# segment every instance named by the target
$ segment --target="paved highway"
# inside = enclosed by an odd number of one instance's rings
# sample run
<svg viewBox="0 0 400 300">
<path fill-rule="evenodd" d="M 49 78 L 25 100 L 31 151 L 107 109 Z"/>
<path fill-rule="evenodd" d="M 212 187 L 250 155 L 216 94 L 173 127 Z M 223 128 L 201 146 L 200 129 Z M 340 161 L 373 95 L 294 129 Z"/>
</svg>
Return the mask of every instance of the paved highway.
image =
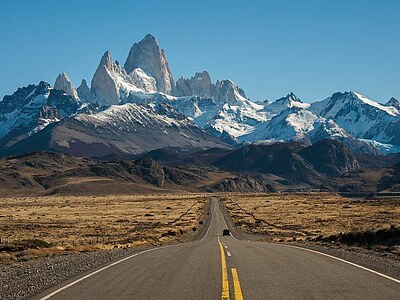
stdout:
<svg viewBox="0 0 400 300">
<path fill-rule="evenodd" d="M 238 240 L 233 236 L 222 236 L 223 229 L 227 228 L 217 200 L 213 199 L 210 208 L 211 218 L 207 232 L 201 239 L 188 243 L 157 248 L 137 254 L 96 270 L 82 277 L 73 279 L 34 297 L 34 299 L 145 299 L 237 299 L 354 299 L 400 299 L 400 281 L 322 254 L 299 248 L 282 245 Z"/>
</svg>

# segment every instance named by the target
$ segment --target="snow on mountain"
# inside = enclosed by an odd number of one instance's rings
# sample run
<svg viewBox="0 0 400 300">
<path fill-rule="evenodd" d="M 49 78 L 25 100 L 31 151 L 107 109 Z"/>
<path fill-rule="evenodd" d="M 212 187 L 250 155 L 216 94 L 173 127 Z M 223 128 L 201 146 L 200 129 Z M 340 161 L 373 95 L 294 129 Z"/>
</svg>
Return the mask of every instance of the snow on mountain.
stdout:
<svg viewBox="0 0 400 300">
<path fill-rule="evenodd" d="M 398 145 L 387 144 L 378 142 L 374 140 L 362 139 L 359 140 L 368 144 L 377 149 L 380 153 L 385 155 L 395 153 L 399 153 L 400 151 L 400 146 Z"/>
<path fill-rule="evenodd" d="M 2 146 L 9 146 L 18 141 L 43 129 L 49 125 L 78 112 L 80 108 L 80 103 L 73 97 L 60 90 L 52 89 L 48 83 L 42 81 L 37 85 L 30 85 L 26 87 L 20 88 L 12 95 L 5 96 L 0 103 L 0 138 Z"/>
<path fill-rule="evenodd" d="M 172 107 L 165 104 L 147 105 L 128 103 L 120 105 L 113 105 L 102 111 L 91 115 L 87 114 L 81 114 L 67 118 L 14 145 L 5 153 L 17 153 L 36 150 L 49 150 L 62 152 L 80 156 L 100 157 L 114 155 L 138 154 L 160 148 L 170 147 L 191 148 L 198 148 L 205 149 L 215 147 L 229 147 L 225 142 L 205 132 L 195 125 L 186 117 L 176 112 Z"/>
<path fill-rule="evenodd" d="M 244 140 L 252 141 L 261 140 L 300 140 L 306 138 L 308 133 L 314 130 L 315 124 L 324 122 L 324 119 L 311 112 L 306 109 L 293 106 L 284 110 L 279 114 L 273 117 L 270 121 L 260 125 L 255 131 L 243 137 Z"/>
<path fill-rule="evenodd" d="M 385 143 L 392 138 L 385 133 L 386 127 L 391 123 L 396 121 L 400 113 L 394 106 L 384 106 L 357 93 L 353 92 L 346 92 L 344 93 L 335 93 L 330 97 L 320 102 L 316 102 L 311 105 L 310 110 L 326 118 L 333 119 L 336 123 L 350 134 L 357 138 L 372 139 Z"/>
<path fill-rule="evenodd" d="M 288 108 L 295 107 L 307 109 L 310 105 L 309 103 L 305 103 L 300 100 L 294 93 L 290 93 L 285 97 L 280 98 L 273 102 L 272 103 L 268 101 L 264 102 L 265 108 L 265 110 L 275 115 L 279 114 L 282 111 Z"/>
<path fill-rule="evenodd" d="M 101 105 L 107 106 L 124 102 L 124 100 L 132 95 L 137 95 L 140 97 L 147 97 L 146 94 L 155 90 L 155 80 L 146 74 L 140 69 L 133 69 L 130 75 L 118 63 L 113 61 L 111 53 L 112 52 L 106 51 L 102 58 L 98 67 L 93 77 L 91 85 L 91 90 L 95 100 Z"/>
<path fill-rule="evenodd" d="M 139 67 L 142 70 L 148 75 L 154 78 L 156 83 L 157 88 L 154 89 L 166 94 L 174 94 L 175 90 L 175 82 L 171 72 L 163 49 L 160 48 L 157 41 L 153 35 L 147 34 L 145 38 L 138 43 L 135 43 L 131 48 L 127 59 L 124 66 L 127 72 L 130 73 Z"/>
<path fill-rule="evenodd" d="M 116 127 L 120 130 L 127 132 L 129 132 L 132 124 L 139 125 L 144 127 L 151 126 L 169 127 L 174 126 L 179 127 L 188 125 L 192 123 L 182 115 L 180 115 L 171 109 L 168 110 L 168 106 L 160 104 L 153 106 L 128 103 L 121 105 L 113 105 L 104 111 L 92 115 L 80 114 L 74 118 L 85 123 L 92 123 L 95 127 L 100 126 L 111 126 Z"/>
<path fill-rule="evenodd" d="M 249 101 L 246 96 L 243 90 L 238 87 L 232 80 L 226 79 L 228 80 L 219 80 L 215 83 L 214 92 L 212 97 L 217 103 L 222 104 L 228 103 L 230 105 L 239 105 Z"/>
<path fill-rule="evenodd" d="M 226 102 L 222 107 L 212 119 L 208 123 L 209 126 L 213 127 L 216 131 L 221 133 L 225 131 L 232 136 L 241 140 L 242 136 L 249 134 L 253 131 L 258 124 L 265 122 L 269 119 L 268 113 L 262 111 L 264 107 L 245 99 L 241 105 L 230 105 Z"/>
<path fill-rule="evenodd" d="M 347 138 L 351 138 L 351 135 L 349 134 L 342 128 L 332 120 L 331 119 L 327 119 L 320 117 L 320 118 L 316 124 L 314 124 L 314 129 L 308 133 L 313 142 L 318 141 L 324 139 L 334 139 Z"/>
<path fill-rule="evenodd" d="M 274 117 L 268 122 L 261 124 L 250 134 L 242 137 L 243 140 L 252 141 L 257 144 L 291 141 L 301 141 L 307 143 L 315 143 L 321 140 L 328 139 L 338 140 L 346 144 L 351 148 L 358 153 L 378 154 L 375 148 L 364 142 L 358 140 L 352 136 L 332 120 L 321 117 L 304 108 L 292 107 L 284 110 L 278 115 Z"/>
<path fill-rule="evenodd" d="M 200 128 L 230 143 L 241 142 L 301 140 L 312 142 L 327 138 L 338 139 L 363 152 L 369 151 L 371 147 L 396 150 L 380 150 L 388 152 L 398 150 L 388 144 L 400 145 L 400 102 L 393 98 L 383 105 L 355 92 L 336 93 L 324 100 L 310 104 L 302 102 L 293 92 L 273 102 L 254 102 L 247 98 L 246 93 L 231 80 L 217 80 L 214 84 L 207 71 L 196 73 L 190 78 L 181 78 L 175 83 L 164 53 L 153 36 L 147 35 L 143 40 L 133 45 L 124 66 L 113 60 L 110 51 L 105 52 L 92 79 L 90 89 L 84 79 L 77 90 L 64 72 L 57 77 L 54 90 L 45 82 L 19 89 L 12 96 L 5 96 L 0 105 L 0 138 L 4 144 L 12 144 L 37 133 L 54 123 L 64 123 L 57 130 L 73 125 L 85 130 L 85 124 L 94 128 L 126 134 L 138 135 L 138 127 L 149 129 L 140 131 L 142 135 L 157 135 L 166 128 L 196 128 L 195 136 L 206 134 Z M 122 139 L 118 145 L 130 153 L 137 151 L 121 145 Z M 146 140 L 140 148 L 149 148 L 150 143 Z M 168 144 L 166 139 L 162 138 L 163 144 Z M 104 110 L 99 112 L 99 105 Z M 100 135 L 96 141 L 100 143 Z M 185 133 L 188 137 L 193 134 Z"/>
<path fill-rule="evenodd" d="M 153 77 L 149 76 L 141 69 L 137 68 L 128 74 L 131 76 L 135 86 L 149 93 L 158 91 L 157 90 L 156 83 L 156 81 Z"/>
<path fill-rule="evenodd" d="M 259 139 L 265 134 L 265 128 L 271 119 L 286 109 L 291 108 L 301 108 L 305 109 L 311 106 L 307 103 L 304 103 L 292 93 L 271 103 L 271 102 L 261 102 L 256 103 L 246 98 L 239 88 L 230 88 L 231 94 L 231 100 L 223 105 L 223 106 L 208 124 L 209 126 L 213 127 L 216 131 L 221 133 L 225 131 L 240 141 L 247 141 L 252 142 Z M 229 81 L 228 86 L 234 85 L 232 81 Z"/>
</svg>

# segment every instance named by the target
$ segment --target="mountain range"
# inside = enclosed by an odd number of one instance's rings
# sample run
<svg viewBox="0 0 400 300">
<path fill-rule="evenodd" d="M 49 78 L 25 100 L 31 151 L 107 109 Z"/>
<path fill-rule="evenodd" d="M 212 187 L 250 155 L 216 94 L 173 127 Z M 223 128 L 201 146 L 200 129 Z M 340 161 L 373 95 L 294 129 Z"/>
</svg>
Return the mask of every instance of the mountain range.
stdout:
<svg viewBox="0 0 400 300">
<path fill-rule="evenodd" d="M 353 91 L 335 93 L 324 100 L 313 103 L 305 103 L 292 93 L 275 101 L 251 101 L 244 91 L 229 79 L 213 81 L 207 71 L 198 72 L 190 78 L 180 78 L 175 82 L 164 51 L 153 36 L 148 34 L 144 39 L 133 45 L 123 66 L 113 59 L 110 50 L 104 53 L 89 85 L 84 78 L 78 88 L 74 86 L 66 73 L 59 73 L 53 86 L 43 81 L 20 88 L 11 95 L 6 95 L 0 103 L 0 154 L 4 156 L 39 150 L 50 150 L 79 156 L 98 157 L 113 157 L 133 155 L 167 147 L 174 147 L 189 151 L 193 149 L 225 148 L 229 149 L 249 144 L 270 144 L 284 142 L 299 142 L 306 145 L 311 145 L 326 139 L 339 140 L 357 153 L 376 154 L 386 154 L 400 151 L 400 103 L 393 97 L 386 104 L 381 104 Z"/>
</svg>

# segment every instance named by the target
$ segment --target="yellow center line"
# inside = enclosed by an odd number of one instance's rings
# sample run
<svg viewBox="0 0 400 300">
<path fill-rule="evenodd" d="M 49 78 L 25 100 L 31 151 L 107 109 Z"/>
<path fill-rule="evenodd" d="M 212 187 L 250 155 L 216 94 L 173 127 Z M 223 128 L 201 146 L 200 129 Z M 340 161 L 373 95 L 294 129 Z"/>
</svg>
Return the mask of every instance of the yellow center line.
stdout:
<svg viewBox="0 0 400 300">
<path fill-rule="evenodd" d="M 226 261 L 224 249 L 221 243 L 218 238 L 218 242 L 220 247 L 221 256 L 222 268 L 222 299 L 225 300 L 229 300 L 229 288 L 228 275 Z"/>
<path fill-rule="evenodd" d="M 243 300 L 242 289 L 241 291 L 240 283 L 238 275 L 236 268 L 232 268 L 231 270 L 232 274 L 234 288 L 235 300 Z"/>
</svg>

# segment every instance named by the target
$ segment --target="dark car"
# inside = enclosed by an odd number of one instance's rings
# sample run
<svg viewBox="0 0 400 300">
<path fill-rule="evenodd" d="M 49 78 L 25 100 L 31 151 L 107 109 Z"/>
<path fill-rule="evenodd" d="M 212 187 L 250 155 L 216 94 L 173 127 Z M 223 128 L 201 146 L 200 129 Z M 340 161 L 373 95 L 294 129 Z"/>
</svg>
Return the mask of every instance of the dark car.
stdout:
<svg viewBox="0 0 400 300">
<path fill-rule="evenodd" d="M 230 234 L 230 233 L 229 229 L 224 229 L 222 235 L 225 236 L 229 236 Z"/>
</svg>

